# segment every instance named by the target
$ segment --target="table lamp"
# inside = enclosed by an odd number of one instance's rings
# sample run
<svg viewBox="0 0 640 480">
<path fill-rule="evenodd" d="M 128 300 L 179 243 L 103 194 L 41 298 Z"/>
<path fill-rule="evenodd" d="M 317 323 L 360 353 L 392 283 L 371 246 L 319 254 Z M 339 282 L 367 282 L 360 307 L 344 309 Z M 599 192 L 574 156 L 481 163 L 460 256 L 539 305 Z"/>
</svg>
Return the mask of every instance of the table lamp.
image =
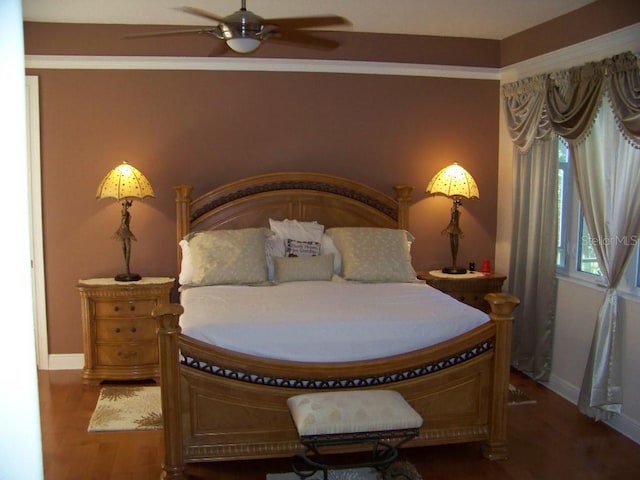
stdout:
<svg viewBox="0 0 640 480">
<path fill-rule="evenodd" d="M 449 274 L 464 274 L 468 270 L 457 266 L 457 256 L 459 239 L 463 234 L 459 226 L 459 220 L 460 212 L 458 208 L 462 203 L 462 198 L 479 198 L 479 190 L 474 179 L 465 169 L 454 162 L 453 164 L 446 167 L 439 171 L 431 180 L 426 188 L 426 192 L 435 195 L 445 195 L 453 200 L 450 223 L 442 232 L 442 234 L 448 234 L 449 238 L 452 258 L 452 266 L 443 268 L 441 272 Z"/>
<path fill-rule="evenodd" d="M 143 199 L 147 197 L 155 197 L 151 184 L 141 172 L 126 162 L 122 163 L 109 172 L 99 184 L 96 196 L 97 199 L 112 198 L 122 201 L 121 220 L 120 226 L 113 237 L 121 241 L 126 271 L 114 277 L 116 281 L 127 282 L 141 280 L 141 275 L 130 272 L 131 241 L 136 239 L 129 226 L 131 217 L 129 210 L 133 202 L 133 198 Z"/>
</svg>

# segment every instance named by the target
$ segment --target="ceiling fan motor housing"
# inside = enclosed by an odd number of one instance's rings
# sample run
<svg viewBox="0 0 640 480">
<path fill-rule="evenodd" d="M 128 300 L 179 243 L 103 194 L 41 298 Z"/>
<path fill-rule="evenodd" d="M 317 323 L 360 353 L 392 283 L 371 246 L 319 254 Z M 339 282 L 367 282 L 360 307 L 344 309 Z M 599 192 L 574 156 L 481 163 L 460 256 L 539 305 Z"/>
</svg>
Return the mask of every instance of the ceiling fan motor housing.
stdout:
<svg viewBox="0 0 640 480">
<path fill-rule="evenodd" d="M 250 11 L 244 10 L 240 10 L 224 18 L 224 21 L 219 26 L 222 32 L 223 38 L 226 40 L 241 37 L 251 37 L 259 39 L 261 38 L 263 19 L 259 16 Z"/>
</svg>

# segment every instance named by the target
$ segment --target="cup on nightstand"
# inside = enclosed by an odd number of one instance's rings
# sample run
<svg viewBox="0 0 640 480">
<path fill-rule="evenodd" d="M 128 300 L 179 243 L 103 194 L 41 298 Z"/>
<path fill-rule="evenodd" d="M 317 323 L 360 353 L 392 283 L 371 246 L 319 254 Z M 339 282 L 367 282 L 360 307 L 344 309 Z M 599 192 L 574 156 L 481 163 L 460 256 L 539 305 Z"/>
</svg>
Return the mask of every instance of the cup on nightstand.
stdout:
<svg viewBox="0 0 640 480">
<path fill-rule="evenodd" d="M 481 271 L 483 274 L 487 274 L 491 273 L 491 268 L 490 259 L 484 259 L 482 262 Z"/>
</svg>

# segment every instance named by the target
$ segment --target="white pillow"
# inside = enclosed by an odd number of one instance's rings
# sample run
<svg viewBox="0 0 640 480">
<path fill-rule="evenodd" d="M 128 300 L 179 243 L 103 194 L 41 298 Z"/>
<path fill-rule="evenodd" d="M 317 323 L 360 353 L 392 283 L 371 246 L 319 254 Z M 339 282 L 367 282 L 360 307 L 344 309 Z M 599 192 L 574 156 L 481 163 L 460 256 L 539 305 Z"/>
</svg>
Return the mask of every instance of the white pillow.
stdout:
<svg viewBox="0 0 640 480">
<path fill-rule="evenodd" d="M 234 230 L 218 230 L 195 233 L 187 238 L 190 248 L 193 267 L 192 284 L 198 286 L 207 285 L 230 284 L 252 285 L 265 283 L 268 279 L 265 249 L 265 240 L 271 233 L 267 228 L 246 228 Z"/>
<path fill-rule="evenodd" d="M 342 276 L 347 280 L 365 282 L 415 282 L 417 275 L 411 264 L 410 243 L 414 238 L 410 233 L 404 230 L 368 227 L 341 227 L 329 229 L 327 233 L 333 240 L 342 257 Z"/>
<path fill-rule="evenodd" d="M 320 255 L 325 255 L 334 254 L 334 273 L 338 275 L 341 273 L 342 264 L 341 263 L 341 257 L 340 253 L 335 244 L 330 236 L 325 233 L 324 232 L 321 239 L 320 248 Z"/>
<path fill-rule="evenodd" d="M 191 252 L 188 240 L 182 239 L 179 243 L 182 252 L 181 269 L 179 273 L 179 281 L 180 285 L 188 285 L 192 284 L 193 280 L 193 265 L 191 256 Z"/>
</svg>

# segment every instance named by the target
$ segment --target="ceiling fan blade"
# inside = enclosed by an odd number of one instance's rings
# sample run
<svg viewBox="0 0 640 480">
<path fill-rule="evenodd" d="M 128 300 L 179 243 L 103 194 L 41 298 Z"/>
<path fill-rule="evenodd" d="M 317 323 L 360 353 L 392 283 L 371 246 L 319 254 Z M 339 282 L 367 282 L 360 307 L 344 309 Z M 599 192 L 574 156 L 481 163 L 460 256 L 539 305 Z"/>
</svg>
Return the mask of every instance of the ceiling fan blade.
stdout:
<svg viewBox="0 0 640 480">
<path fill-rule="evenodd" d="M 215 35 L 215 31 L 217 27 L 211 28 L 206 28 L 175 30 L 159 31 L 146 33 L 132 34 L 125 35 L 124 38 L 129 39 L 149 37 L 163 36 L 170 35 L 191 34 L 196 33 L 211 33 Z"/>
<path fill-rule="evenodd" d="M 177 10 L 197 16 L 218 22 L 219 23 L 224 23 L 224 18 L 216 15 L 200 8 L 192 7 L 184 6 L 186 7 L 177 7 L 176 10 Z"/>
<path fill-rule="evenodd" d="M 271 42 L 296 43 L 308 47 L 329 50 L 337 48 L 340 44 L 336 41 L 318 37 L 298 30 L 281 30 L 266 39 Z"/>
<path fill-rule="evenodd" d="M 324 16 L 296 17 L 265 19 L 263 20 L 265 24 L 273 24 L 285 29 L 298 29 L 329 26 L 351 25 L 350 21 L 343 17 L 334 15 L 326 15 Z"/>
<path fill-rule="evenodd" d="M 217 41 L 219 42 L 215 42 L 208 54 L 208 57 L 220 57 L 228 53 L 229 53 L 230 49 L 224 41 Z"/>
</svg>

